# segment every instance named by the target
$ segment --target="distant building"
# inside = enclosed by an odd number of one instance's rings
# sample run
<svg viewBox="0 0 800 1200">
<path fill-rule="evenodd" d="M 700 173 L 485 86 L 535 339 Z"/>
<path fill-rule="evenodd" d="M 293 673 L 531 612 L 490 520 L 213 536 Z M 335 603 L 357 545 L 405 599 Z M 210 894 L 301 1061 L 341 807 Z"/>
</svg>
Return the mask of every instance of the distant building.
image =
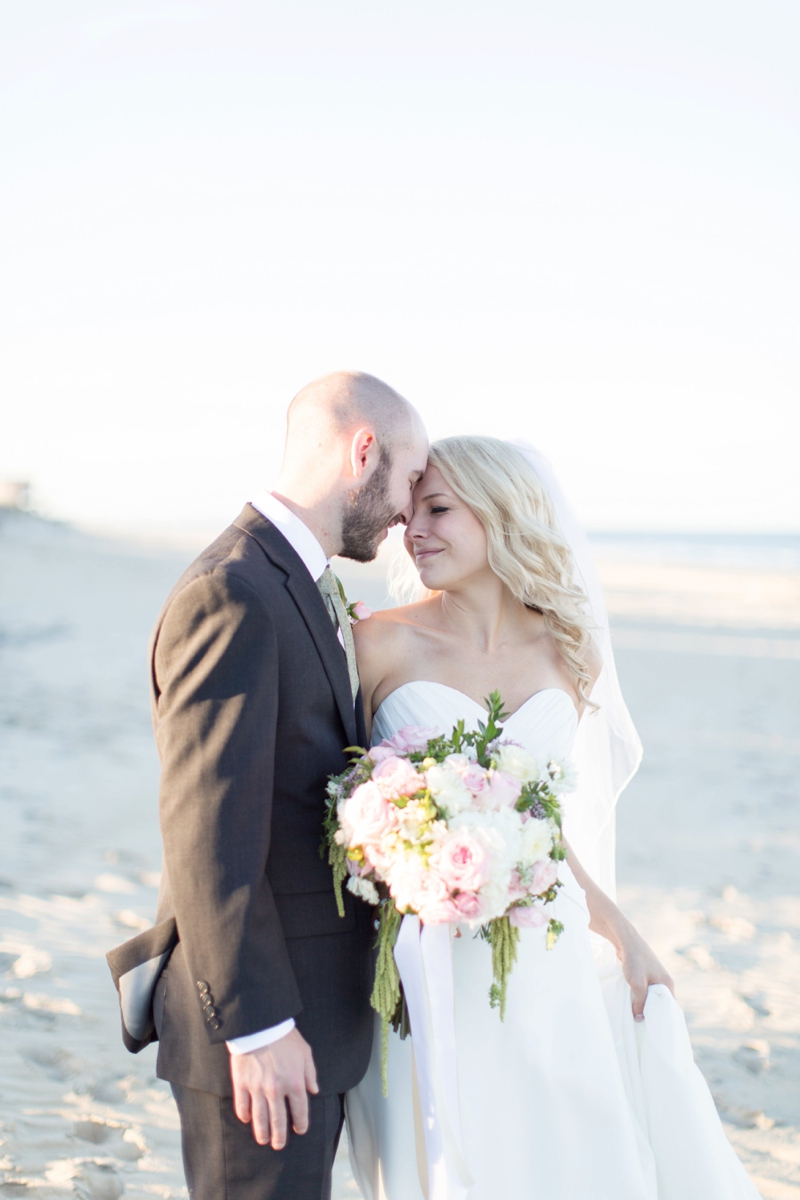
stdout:
<svg viewBox="0 0 800 1200">
<path fill-rule="evenodd" d="M 30 484 L 26 482 L 4 480 L 0 480 L 0 508 L 25 510 L 29 505 L 30 497 Z"/>
</svg>

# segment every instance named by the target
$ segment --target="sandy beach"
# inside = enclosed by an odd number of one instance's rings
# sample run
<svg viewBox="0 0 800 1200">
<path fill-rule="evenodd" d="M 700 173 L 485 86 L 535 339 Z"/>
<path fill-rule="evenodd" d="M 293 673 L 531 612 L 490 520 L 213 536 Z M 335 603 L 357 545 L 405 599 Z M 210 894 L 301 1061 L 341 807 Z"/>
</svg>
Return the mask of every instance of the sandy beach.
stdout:
<svg viewBox="0 0 800 1200">
<path fill-rule="evenodd" d="M 146 653 L 149 631 L 160 605 L 192 553 L 115 544 L 24 513 L 0 509 L 0 973 L 0 1195 L 114 1200 L 118 1197 L 185 1197 L 176 1113 L 168 1087 L 156 1079 L 154 1047 L 133 1058 L 121 1046 L 116 1001 L 103 953 L 152 921 L 160 864 L 157 818 L 157 765 L 149 718 Z M 700 1066 L 708 1079 L 728 1134 L 765 1200 L 800 1198 L 800 628 L 800 570 L 788 568 L 642 559 L 602 546 L 601 566 L 614 626 L 621 684 L 645 745 L 644 765 L 619 804 L 619 901 L 655 947 L 674 976 Z M 384 603 L 381 568 L 343 570 L 350 598 Z M 359 1195 L 341 1152 L 334 1187 L 336 1200 Z"/>
</svg>

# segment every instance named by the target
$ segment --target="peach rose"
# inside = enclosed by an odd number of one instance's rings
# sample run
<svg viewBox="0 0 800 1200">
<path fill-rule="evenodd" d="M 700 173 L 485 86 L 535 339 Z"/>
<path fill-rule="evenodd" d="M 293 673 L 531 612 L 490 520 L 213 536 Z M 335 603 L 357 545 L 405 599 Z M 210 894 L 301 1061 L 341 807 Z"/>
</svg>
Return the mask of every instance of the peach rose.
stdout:
<svg viewBox="0 0 800 1200">
<path fill-rule="evenodd" d="M 372 775 L 372 780 L 377 782 L 382 794 L 389 799 L 394 799 L 400 796 L 411 796 L 423 786 L 423 781 L 408 760 L 394 755 L 390 755 L 380 761 L 374 769 Z"/>
<path fill-rule="evenodd" d="M 394 807 L 388 804 L 377 784 L 370 780 L 358 786 L 343 806 L 343 815 L 344 821 L 350 829 L 350 845 L 361 846 L 379 842 L 384 834 L 392 827 L 396 820 Z"/>
</svg>

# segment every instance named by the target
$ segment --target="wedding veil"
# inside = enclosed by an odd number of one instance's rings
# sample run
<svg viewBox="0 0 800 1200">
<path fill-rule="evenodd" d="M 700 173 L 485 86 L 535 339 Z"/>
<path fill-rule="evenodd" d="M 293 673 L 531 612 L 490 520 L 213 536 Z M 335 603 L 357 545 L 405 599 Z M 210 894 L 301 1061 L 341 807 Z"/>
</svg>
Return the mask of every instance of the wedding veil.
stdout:
<svg viewBox="0 0 800 1200">
<path fill-rule="evenodd" d="M 573 759 L 578 775 L 577 790 L 564 799 L 564 833 L 588 874 L 611 898 L 615 900 L 615 807 L 619 796 L 638 768 L 642 755 L 641 743 L 623 698 L 617 675 L 606 608 L 599 576 L 588 537 L 575 516 L 547 459 L 529 443 L 512 440 L 513 445 L 531 464 L 551 502 L 558 530 L 572 551 L 577 581 L 587 596 L 586 608 L 592 623 L 592 635 L 602 658 L 602 670 L 591 693 L 592 700 L 599 706 L 597 710 L 586 709 L 580 721 L 573 749 Z"/>
</svg>

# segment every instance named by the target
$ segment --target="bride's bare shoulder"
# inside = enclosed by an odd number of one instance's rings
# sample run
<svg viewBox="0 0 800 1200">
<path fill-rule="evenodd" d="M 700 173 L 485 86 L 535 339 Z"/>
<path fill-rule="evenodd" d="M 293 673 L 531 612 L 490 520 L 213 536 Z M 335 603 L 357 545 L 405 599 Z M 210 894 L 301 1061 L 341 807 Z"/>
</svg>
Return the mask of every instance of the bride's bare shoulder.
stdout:
<svg viewBox="0 0 800 1200">
<path fill-rule="evenodd" d="M 369 619 L 358 621 L 354 628 L 354 638 L 359 656 L 369 656 L 373 654 L 385 655 L 393 646 L 402 645 L 415 636 L 430 624 L 432 604 L 430 598 L 412 604 L 373 612 Z"/>
<path fill-rule="evenodd" d="M 376 612 L 369 618 L 358 622 L 353 630 L 366 717 L 369 725 L 374 710 L 386 691 L 392 688 L 396 679 L 402 679 L 409 674 L 413 677 L 424 648 L 425 629 L 434 627 L 433 607 L 429 599 L 417 603 Z"/>
</svg>

